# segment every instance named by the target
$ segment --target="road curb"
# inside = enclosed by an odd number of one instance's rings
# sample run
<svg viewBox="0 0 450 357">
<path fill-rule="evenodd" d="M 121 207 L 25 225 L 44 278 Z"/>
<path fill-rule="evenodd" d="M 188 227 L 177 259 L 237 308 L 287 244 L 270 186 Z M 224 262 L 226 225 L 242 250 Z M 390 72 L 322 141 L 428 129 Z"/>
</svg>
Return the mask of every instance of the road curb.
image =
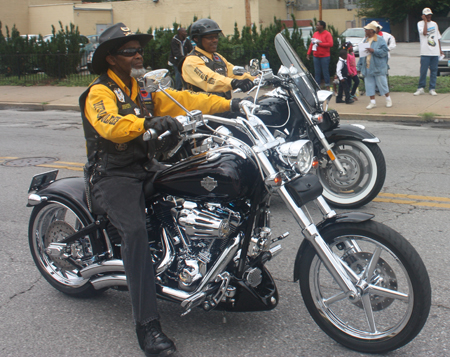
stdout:
<svg viewBox="0 0 450 357">
<path fill-rule="evenodd" d="M 434 123 L 442 122 L 446 122 L 446 123 L 450 122 L 450 117 L 437 116 L 430 120 L 425 120 L 422 116 L 414 115 L 401 115 L 397 114 L 393 115 L 392 114 L 388 115 L 384 114 L 370 114 L 366 113 L 362 114 L 356 113 L 339 113 L 340 118 L 346 120 L 365 120 L 378 121 L 401 122 L 412 122 L 425 123 L 436 122 Z"/>
<path fill-rule="evenodd" d="M 438 116 L 429 121 L 424 120 L 422 116 L 414 115 L 393 115 L 361 113 L 341 113 L 340 111 L 339 115 L 342 120 L 362 120 L 375 121 L 398 122 L 432 123 L 450 123 L 450 117 Z M 34 104 L 30 103 L 26 104 L 18 102 L 17 103 L 9 102 L 0 103 L 0 110 L 5 110 L 10 109 L 15 110 L 38 111 L 58 110 L 63 111 L 80 111 L 79 106 L 70 104 Z"/>
<path fill-rule="evenodd" d="M 17 110 L 38 111 L 56 110 L 67 111 L 80 111 L 79 106 L 68 104 L 34 104 L 14 103 L 11 102 L 7 103 L 0 103 L 0 110 L 4 110 L 11 109 Z"/>
</svg>

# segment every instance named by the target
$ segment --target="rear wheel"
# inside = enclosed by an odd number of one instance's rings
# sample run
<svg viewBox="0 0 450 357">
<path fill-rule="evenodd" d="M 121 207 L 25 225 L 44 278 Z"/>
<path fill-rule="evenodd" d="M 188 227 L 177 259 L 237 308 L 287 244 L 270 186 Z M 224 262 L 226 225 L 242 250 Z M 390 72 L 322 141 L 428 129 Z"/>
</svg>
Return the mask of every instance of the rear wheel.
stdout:
<svg viewBox="0 0 450 357">
<path fill-rule="evenodd" d="M 427 319 L 431 303 L 431 290 L 429 278 L 425 267 L 420 257 L 413 247 L 398 233 L 383 224 L 371 221 L 359 223 L 345 223 L 328 226 L 320 232 L 323 238 L 335 255 L 355 273 L 358 278 L 354 283 L 358 293 L 355 298 L 348 297 L 336 283 L 311 245 L 303 253 L 299 268 L 300 286 L 303 298 L 310 314 L 323 331 L 336 341 L 349 348 L 363 353 L 385 353 L 403 346 L 412 340 L 421 330 Z"/>
<path fill-rule="evenodd" d="M 31 215 L 29 225 L 29 243 L 32 256 L 37 267 L 46 280 L 54 287 L 58 290 L 66 294 L 79 297 L 89 297 L 100 293 L 105 290 L 95 290 L 89 281 L 89 279 L 85 279 L 78 275 L 81 267 L 89 265 L 93 260 L 97 252 L 91 236 L 85 236 L 72 243 L 65 249 L 65 253 L 72 259 L 72 263 L 63 257 L 59 258 L 55 258 L 46 253 L 45 249 L 53 242 L 60 242 L 68 236 L 78 231 L 83 227 L 88 224 L 88 219 L 81 214 L 78 210 L 69 203 L 62 200 L 54 200 L 45 203 L 34 208 Z"/>
</svg>

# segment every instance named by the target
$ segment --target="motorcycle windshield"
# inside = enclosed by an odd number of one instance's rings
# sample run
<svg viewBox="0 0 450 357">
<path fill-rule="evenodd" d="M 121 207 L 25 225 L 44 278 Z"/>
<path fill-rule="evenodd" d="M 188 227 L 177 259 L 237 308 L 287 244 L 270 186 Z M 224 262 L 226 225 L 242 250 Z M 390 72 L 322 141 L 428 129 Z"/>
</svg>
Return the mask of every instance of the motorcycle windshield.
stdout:
<svg viewBox="0 0 450 357">
<path fill-rule="evenodd" d="M 310 114 L 320 109 L 317 92 L 320 88 L 315 80 L 292 47 L 281 33 L 280 33 L 275 36 L 275 47 L 278 55 L 283 65 L 289 69 L 293 65 L 297 70 L 296 74 L 291 73 L 290 76 L 293 80 L 298 90 L 300 96 L 303 100 L 307 109 L 309 109 Z"/>
</svg>

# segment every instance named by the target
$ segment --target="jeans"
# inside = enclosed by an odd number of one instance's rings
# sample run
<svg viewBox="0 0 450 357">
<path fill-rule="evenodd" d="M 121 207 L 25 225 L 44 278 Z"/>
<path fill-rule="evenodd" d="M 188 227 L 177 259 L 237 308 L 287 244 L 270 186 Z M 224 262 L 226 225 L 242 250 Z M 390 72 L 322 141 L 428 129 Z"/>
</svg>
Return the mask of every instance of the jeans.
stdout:
<svg viewBox="0 0 450 357">
<path fill-rule="evenodd" d="M 350 92 L 351 96 L 354 96 L 359 85 L 360 81 L 358 75 L 350 76 L 349 74 L 348 80 L 348 84 L 349 88 L 351 88 Z M 352 88 L 352 81 L 354 82 Z"/>
<path fill-rule="evenodd" d="M 121 251 L 133 312 L 135 323 L 143 325 L 160 317 L 157 311 L 156 290 L 152 259 L 148 242 L 148 235 L 146 227 L 145 200 L 143 186 L 145 181 L 134 177 L 118 176 L 110 176 L 102 178 L 93 185 L 91 193 L 106 212 L 111 223 L 118 231 L 122 239 Z M 148 177 L 153 177 L 154 173 L 148 173 Z"/>
<path fill-rule="evenodd" d="M 176 65 L 174 65 L 173 68 L 174 68 L 175 76 L 175 89 L 181 91 L 183 88 L 183 83 L 181 74 Z"/>
<path fill-rule="evenodd" d="M 315 74 L 315 79 L 319 86 L 320 86 L 321 80 L 322 74 L 324 79 L 325 85 L 326 87 L 330 87 L 330 77 L 329 70 L 330 58 L 329 56 L 327 57 L 313 57 L 313 61 Z"/>
<path fill-rule="evenodd" d="M 380 95 L 384 95 L 389 92 L 389 88 L 387 83 L 387 79 L 386 75 L 380 75 L 376 76 L 365 76 L 364 79 L 365 87 L 367 96 L 375 96 L 375 90 L 377 86 L 380 93 Z"/>
<path fill-rule="evenodd" d="M 345 101 L 348 101 L 350 98 L 350 90 L 349 92 L 350 87 L 349 85 L 348 78 L 343 81 L 340 81 L 339 83 L 338 94 L 336 98 L 336 101 L 341 101 L 343 96 L 343 93 L 345 93 Z"/>
<path fill-rule="evenodd" d="M 420 76 L 418 88 L 425 88 L 428 68 L 430 68 L 430 77 L 429 90 L 435 89 L 436 85 L 437 76 L 438 68 L 439 56 L 421 56 L 420 69 Z"/>
</svg>

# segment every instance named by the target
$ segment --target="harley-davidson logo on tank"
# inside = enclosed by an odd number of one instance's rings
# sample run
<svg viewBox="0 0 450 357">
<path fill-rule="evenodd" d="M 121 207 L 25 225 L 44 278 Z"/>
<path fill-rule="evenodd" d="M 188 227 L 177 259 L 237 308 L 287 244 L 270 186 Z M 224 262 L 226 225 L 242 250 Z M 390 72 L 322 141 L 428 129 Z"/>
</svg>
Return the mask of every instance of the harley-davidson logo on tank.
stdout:
<svg viewBox="0 0 450 357">
<path fill-rule="evenodd" d="M 201 182 L 201 186 L 203 187 L 210 192 L 215 189 L 218 185 L 216 180 L 215 180 L 211 177 L 207 176 L 209 177 L 204 178 Z"/>
</svg>

